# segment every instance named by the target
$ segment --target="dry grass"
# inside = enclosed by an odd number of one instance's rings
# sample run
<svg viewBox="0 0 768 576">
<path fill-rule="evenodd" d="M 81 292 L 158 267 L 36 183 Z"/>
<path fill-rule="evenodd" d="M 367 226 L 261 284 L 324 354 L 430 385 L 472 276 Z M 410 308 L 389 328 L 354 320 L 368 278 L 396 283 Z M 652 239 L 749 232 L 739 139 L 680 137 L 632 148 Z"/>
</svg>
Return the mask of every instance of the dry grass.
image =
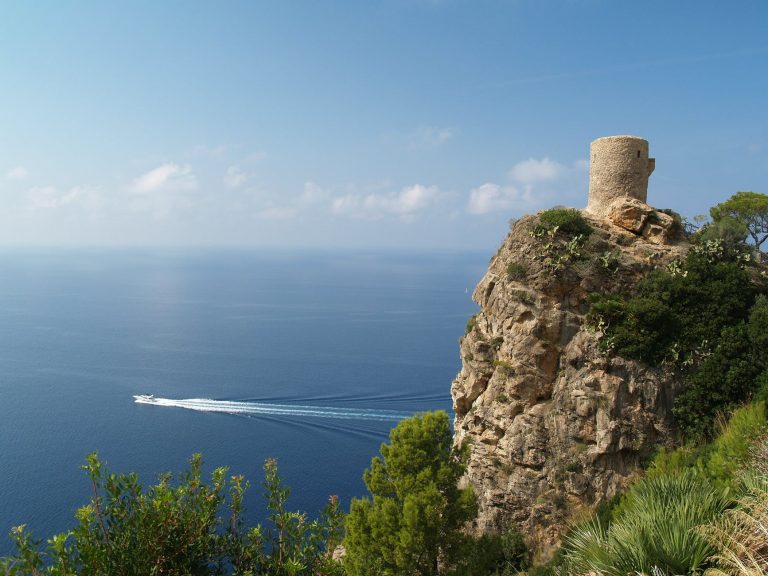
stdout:
<svg viewBox="0 0 768 576">
<path fill-rule="evenodd" d="M 763 439 L 758 445 L 749 476 L 745 478 L 746 494 L 740 498 L 736 507 L 726 512 L 721 519 L 713 524 L 701 529 L 701 533 L 719 550 L 712 559 L 720 566 L 706 571 L 706 576 L 768 576 L 768 439 Z"/>
</svg>

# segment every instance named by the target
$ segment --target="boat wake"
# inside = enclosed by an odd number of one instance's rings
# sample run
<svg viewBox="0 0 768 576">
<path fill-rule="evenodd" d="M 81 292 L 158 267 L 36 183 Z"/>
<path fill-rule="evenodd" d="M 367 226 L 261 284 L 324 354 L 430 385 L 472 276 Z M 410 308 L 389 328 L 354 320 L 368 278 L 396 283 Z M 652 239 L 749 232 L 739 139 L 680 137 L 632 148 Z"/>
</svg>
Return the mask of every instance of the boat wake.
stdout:
<svg viewBox="0 0 768 576">
<path fill-rule="evenodd" d="M 379 409 L 314 406 L 252 402 L 226 401 L 199 398 L 187 399 L 179 399 L 157 398 L 151 395 L 138 395 L 134 397 L 136 403 L 167 407 L 172 407 L 205 412 L 217 412 L 242 415 L 258 415 L 296 417 L 308 417 L 359 420 L 397 421 L 410 417 L 413 413 Z"/>
</svg>

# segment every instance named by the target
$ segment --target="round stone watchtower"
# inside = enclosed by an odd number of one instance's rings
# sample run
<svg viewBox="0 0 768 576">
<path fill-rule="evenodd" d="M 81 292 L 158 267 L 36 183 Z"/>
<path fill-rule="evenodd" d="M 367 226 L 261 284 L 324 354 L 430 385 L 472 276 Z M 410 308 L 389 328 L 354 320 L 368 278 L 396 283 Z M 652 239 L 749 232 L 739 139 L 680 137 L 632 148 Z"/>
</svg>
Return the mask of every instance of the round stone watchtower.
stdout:
<svg viewBox="0 0 768 576">
<path fill-rule="evenodd" d="M 646 204 L 648 179 L 655 167 L 655 158 L 649 158 L 649 144 L 647 140 L 633 136 L 610 136 L 596 139 L 590 145 L 590 177 L 589 194 L 587 211 L 599 216 L 605 216 L 612 202 L 618 198 L 634 198 Z"/>
</svg>

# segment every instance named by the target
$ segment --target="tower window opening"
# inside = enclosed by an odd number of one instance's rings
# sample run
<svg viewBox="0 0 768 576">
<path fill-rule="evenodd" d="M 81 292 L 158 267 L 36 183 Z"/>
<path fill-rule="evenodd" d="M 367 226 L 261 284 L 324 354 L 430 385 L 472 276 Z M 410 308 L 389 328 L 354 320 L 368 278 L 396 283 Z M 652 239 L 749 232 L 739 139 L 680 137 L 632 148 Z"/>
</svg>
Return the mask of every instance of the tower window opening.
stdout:
<svg viewBox="0 0 768 576">
<path fill-rule="evenodd" d="M 641 152 L 639 149 L 637 152 L 637 158 L 640 158 L 641 154 Z"/>
</svg>

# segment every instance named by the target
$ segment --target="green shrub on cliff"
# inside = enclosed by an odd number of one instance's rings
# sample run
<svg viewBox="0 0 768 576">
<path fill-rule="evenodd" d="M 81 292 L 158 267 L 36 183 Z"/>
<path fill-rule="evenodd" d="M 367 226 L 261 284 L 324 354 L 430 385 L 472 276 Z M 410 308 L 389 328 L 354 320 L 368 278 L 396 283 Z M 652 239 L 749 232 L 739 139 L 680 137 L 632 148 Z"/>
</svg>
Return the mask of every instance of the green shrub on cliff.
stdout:
<svg viewBox="0 0 768 576">
<path fill-rule="evenodd" d="M 671 451 L 662 450 L 654 458 L 647 471 L 647 477 L 655 477 L 675 474 L 687 469 L 694 470 L 711 482 L 715 487 L 727 493 L 737 490 L 740 476 L 748 464 L 752 453 L 758 443 L 763 440 L 768 432 L 768 414 L 764 401 L 758 401 L 740 407 L 733 412 L 728 419 L 721 418 L 717 425 L 718 435 L 712 442 L 698 446 L 687 445 Z"/>
<path fill-rule="evenodd" d="M 586 238 L 590 236 L 592 232 L 592 228 L 584 218 L 579 210 L 563 208 L 554 208 L 540 213 L 540 226 L 546 231 L 550 231 L 555 229 L 569 237 L 582 236 Z"/>
<path fill-rule="evenodd" d="M 758 393 L 762 381 L 768 381 L 766 344 L 768 329 L 768 303 L 758 295 L 767 291 L 764 280 L 741 249 L 726 249 L 722 240 L 709 240 L 693 247 L 683 262 L 650 273 L 638 283 L 633 295 L 594 295 L 588 321 L 604 334 L 600 345 L 608 352 L 657 366 L 665 365 L 677 371 L 684 383 L 683 391 L 676 397 L 674 411 L 678 423 L 690 438 L 704 438 L 711 434 L 715 417 L 719 411 L 728 411 Z"/>
<path fill-rule="evenodd" d="M 511 576 L 516 575 L 530 566 L 530 555 L 521 533 L 513 528 L 499 533 L 492 533 L 484 534 L 472 542 L 464 556 L 464 561 L 456 572 L 456 576 Z"/>
</svg>

